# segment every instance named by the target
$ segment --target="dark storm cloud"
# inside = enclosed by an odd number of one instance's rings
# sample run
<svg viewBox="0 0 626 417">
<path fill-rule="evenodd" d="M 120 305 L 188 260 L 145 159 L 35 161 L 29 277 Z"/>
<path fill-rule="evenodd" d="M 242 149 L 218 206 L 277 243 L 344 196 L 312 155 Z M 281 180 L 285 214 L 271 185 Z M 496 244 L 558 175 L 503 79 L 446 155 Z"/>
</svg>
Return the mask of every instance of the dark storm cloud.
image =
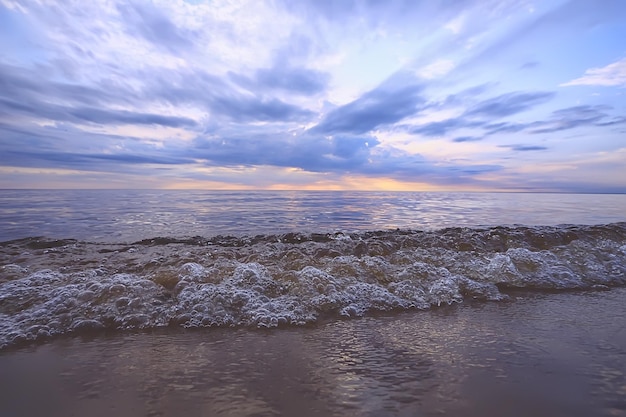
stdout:
<svg viewBox="0 0 626 417">
<path fill-rule="evenodd" d="M 352 102 L 330 111 L 319 124 L 311 129 L 312 132 L 326 134 L 344 133 L 361 134 L 371 131 L 380 126 L 390 125 L 416 113 L 425 100 L 419 95 L 421 88 L 413 85 L 397 88 L 390 88 L 383 85 L 363 95 Z"/>
<path fill-rule="evenodd" d="M 176 26 L 167 16 L 165 13 L 149 3 L 129 2 L 130 3 L 117 4 L 117 8 L 122 18 L 126 24 L 128 33 L 134 36 L 138 36 L 150 42 L 158 48 L 164 48 L 172 53 L 177 54 L 183 50 L 192 48 L 195 36 L 193 32 Z"/>
</svg>

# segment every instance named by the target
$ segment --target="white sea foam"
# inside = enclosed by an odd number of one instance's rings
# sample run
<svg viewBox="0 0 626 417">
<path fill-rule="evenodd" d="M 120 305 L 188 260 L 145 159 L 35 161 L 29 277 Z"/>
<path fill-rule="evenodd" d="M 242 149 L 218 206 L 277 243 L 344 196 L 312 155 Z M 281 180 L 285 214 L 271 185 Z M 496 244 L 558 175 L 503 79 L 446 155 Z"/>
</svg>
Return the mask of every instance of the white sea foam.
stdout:
<svg viewBox="0 0 626 417">
<path fill-rule="evenodd" d="M 137 329 L 170 326 L 198 327 L 227 326 L 277 327 L 313 323 L 323 318 L 358 317 L 371 312 L 428 308 L 461 302 L 467 299 L 497 301 L 508 298 L 505 290 L 512 288 L 553 290 L 603 288 L 626 284 L 626 224 L 601 227 L 582 227 L 530 229 L 522 228 L 474 230 L 452 229 L 439 232 L 380 232 L 356 235 L 292 235 L 208 241 L 194 240 L 193 244 L 165 241 L 161 243 L 139 242 L 131 246 L 77 243 L 61 245 L 56 241 L 53 253 L 39 240 L 29 257 L 22 256 L 31 243 L 23 240 L 4 245 L 1 253 L 4 264 L 0 278 L 0 347 L 62 334 L 108 329 Z"/>
</svg>

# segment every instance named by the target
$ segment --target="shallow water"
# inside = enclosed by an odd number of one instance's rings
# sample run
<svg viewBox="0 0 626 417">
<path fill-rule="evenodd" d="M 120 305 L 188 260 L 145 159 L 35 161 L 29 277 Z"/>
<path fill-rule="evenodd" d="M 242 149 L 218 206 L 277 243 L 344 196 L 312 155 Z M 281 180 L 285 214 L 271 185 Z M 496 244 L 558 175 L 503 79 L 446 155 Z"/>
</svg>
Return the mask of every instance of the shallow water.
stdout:
<svg viewBox="0 0 626 417">
<path fill-rule="evenodd" d="M 349 320 L 334 320 L 305 327 L 277 330 L 231 329 L 163 329 L 157 332 L 96 334 L 62 338 L 36 346 L 0 352 L 0 403 L 6 416 L 180 416 L 439 416 L 547 416 L 553 417 L 626 416 L 626 289 L 620 288 L 608 292 L 544 293 L 515 293 L 510 301 L 498 303 L 465 303 L 427 311 L 409 312 Z"/>
<path fill-rule="evenodd" d="M 357 317 L 376 312 L 396 310 L 419 310 L 470 300 L 498 301 L 507 299 L 506 290 L 513 288 L 550 290 L 603 289 L 626 285 L 626 222 L 607 225 L 588 226 L 457 228 L 429 232 L 401 230 L 357 233 L 261 235 L 241 238 L 229 237 L 178 239 L 167 238 L 149 239 L 129 244 L 99 244 L 72 240 L 24 239 L 0 244 L 0 348 L 59 335 L 101 329 L 142 329 L 169 326 L 200 327 L 285 327 L 310 324 L 326 317 Z"/>
</svg>

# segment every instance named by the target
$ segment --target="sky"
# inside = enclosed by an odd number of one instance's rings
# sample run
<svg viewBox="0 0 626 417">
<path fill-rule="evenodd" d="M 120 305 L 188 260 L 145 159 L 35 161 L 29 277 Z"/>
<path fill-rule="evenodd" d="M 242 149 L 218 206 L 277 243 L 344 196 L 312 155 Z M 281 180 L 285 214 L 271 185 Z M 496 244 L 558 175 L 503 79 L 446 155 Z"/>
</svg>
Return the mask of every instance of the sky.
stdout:
<svg viewBox="0 0 626 417">
<path fill-rule="evenodd" d="M 108 1 L 0 0 L 0 188 L 94 188 L 513 191 L 626 193 L 626 0 L 274 0 L 144 0 Z"/>
</svg>

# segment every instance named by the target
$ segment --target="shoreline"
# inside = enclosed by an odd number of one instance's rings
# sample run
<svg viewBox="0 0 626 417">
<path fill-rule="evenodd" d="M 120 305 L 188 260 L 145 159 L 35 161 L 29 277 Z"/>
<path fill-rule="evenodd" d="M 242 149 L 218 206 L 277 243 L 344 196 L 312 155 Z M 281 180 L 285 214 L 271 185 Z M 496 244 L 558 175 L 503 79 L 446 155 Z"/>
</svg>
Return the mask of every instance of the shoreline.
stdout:
<svg viewBox="0 0 626 417">
<path fill-rule="evenodd" d="M 179 415 L 298 415 L 307 417 L 326 415 L 437 415 L 442 411 L 463 417 L 499 415 L 518 416 L 626 416 L 626 333 L 621 323 L 626 322 L 626 288 L 616 288 L 608 292 L 528 293 L 509 303 L 464 303 L 425 311 L 375 315 L 349 320 L 334 320 L 309 326 L 269 330 L 233 329 L 175 330 L 66 337 L 28 348 L 0 352 L 0 401 L 11 416 L 36 415 L 39 410 L 51 417 L 66 415 Z"/>
</svg>

